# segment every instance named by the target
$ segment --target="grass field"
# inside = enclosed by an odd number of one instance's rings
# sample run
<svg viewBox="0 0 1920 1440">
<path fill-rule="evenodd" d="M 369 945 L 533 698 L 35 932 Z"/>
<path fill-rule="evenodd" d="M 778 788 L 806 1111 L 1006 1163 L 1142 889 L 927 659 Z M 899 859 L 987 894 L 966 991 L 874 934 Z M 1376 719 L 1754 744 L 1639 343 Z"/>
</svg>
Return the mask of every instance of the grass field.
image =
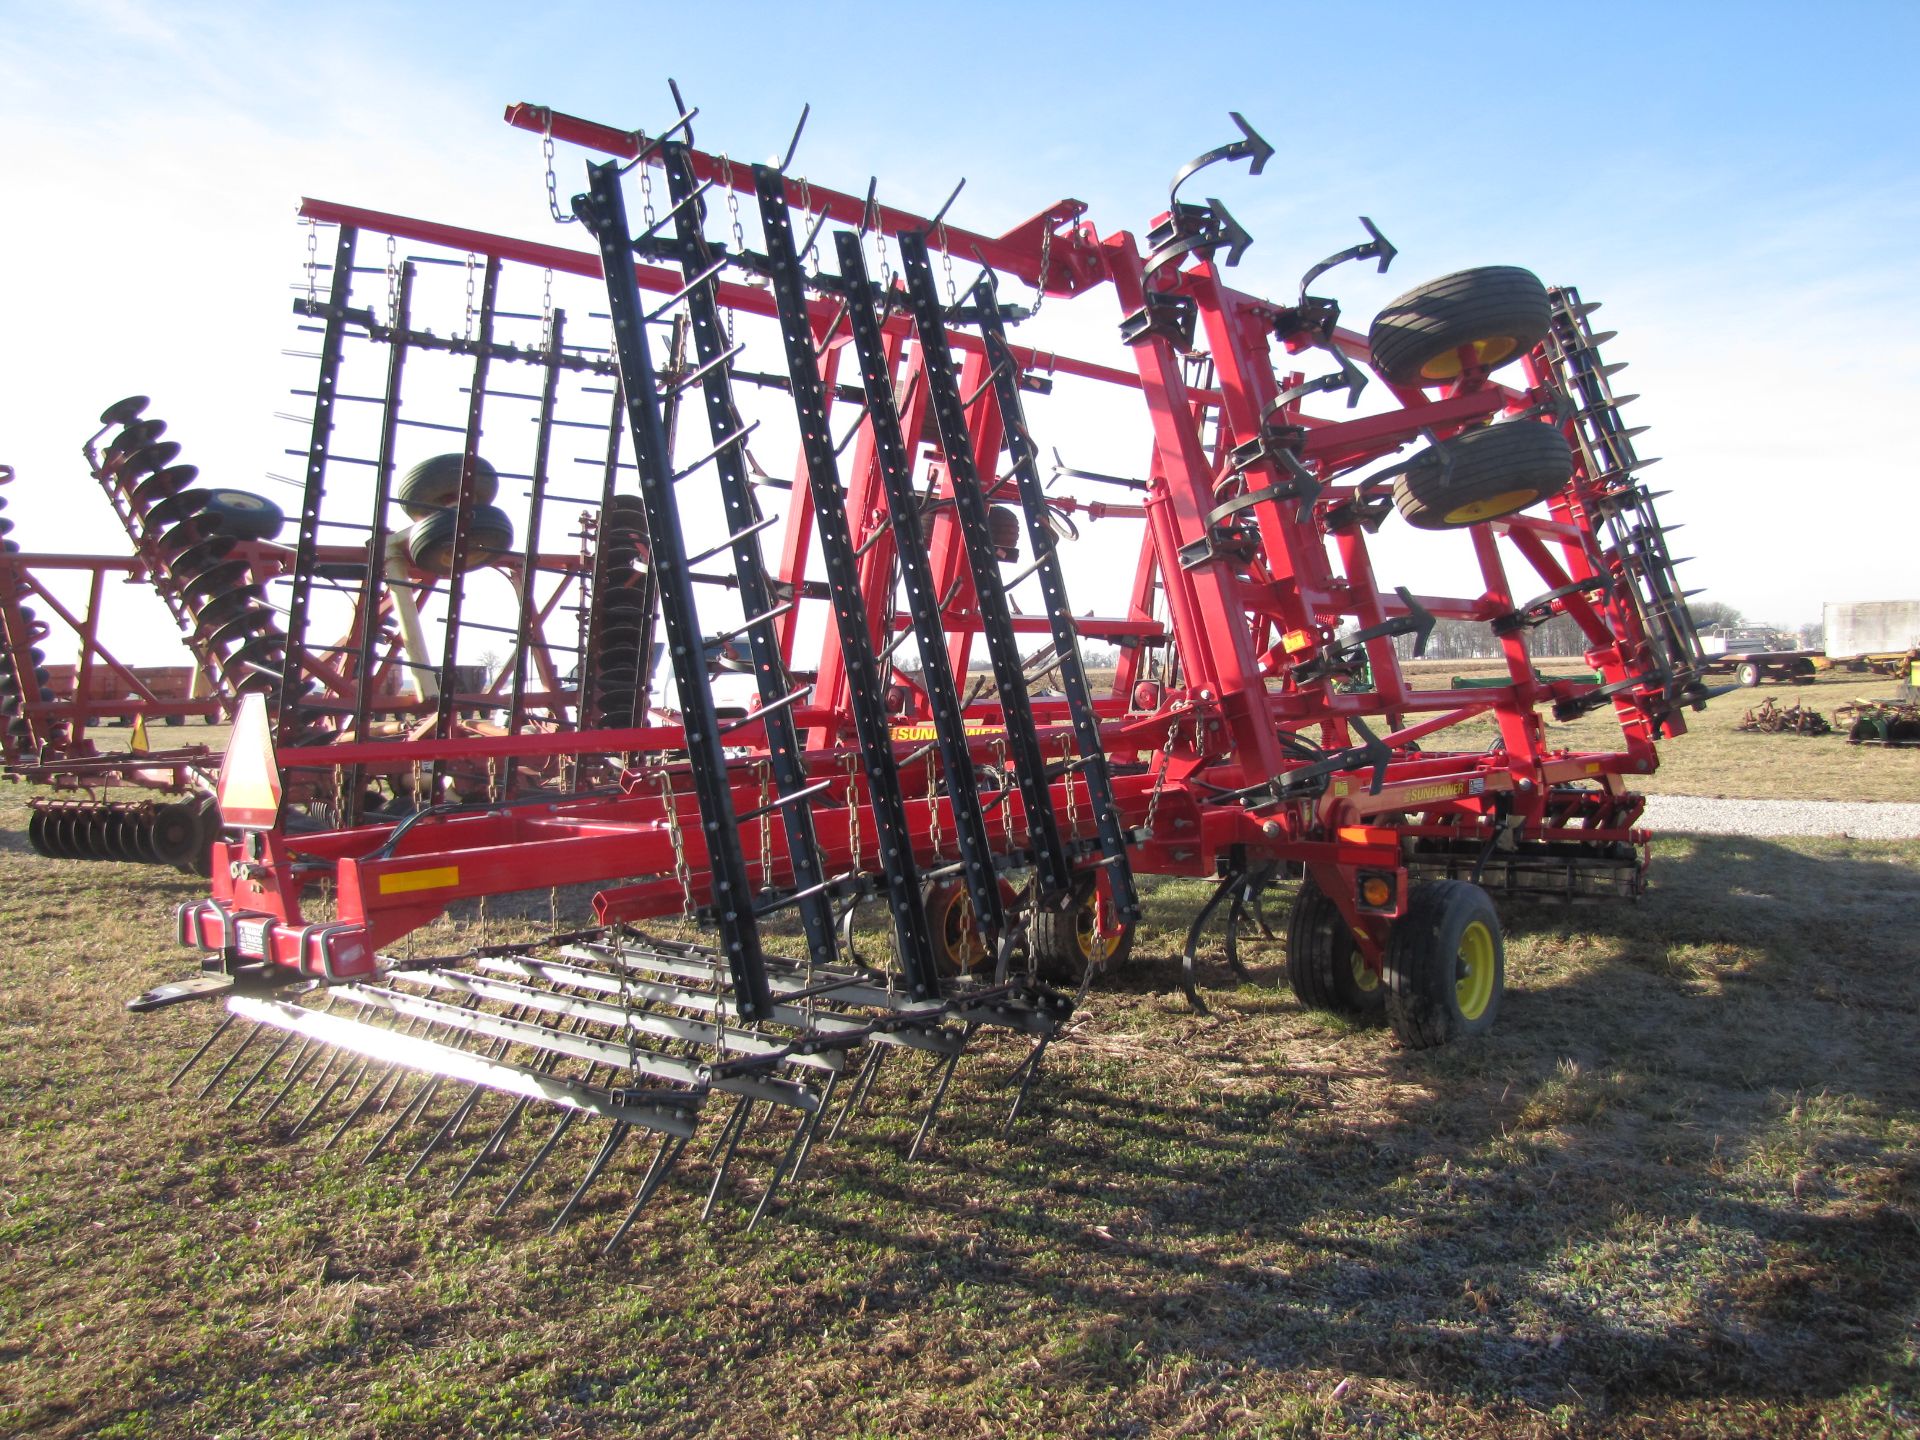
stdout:
<svg viewBox="0 0 1920 1440">
<path fill-rule="evenodd" d="M 1174 990 L 1177 943 L 1201 893 L 1192 883 L 1155 883 L 1135 966 L 1094 990 L 1010 1142 L 999 1136 L 1014 1046 L 990 1041 L 963 1066 L 928 1155 L 902 1159 L 923 1095 L 920 1067 L 898 1063 L 863 1122 L 820 1150 L 773 1223 L 744 1238 L 740 1224 L 781 1137 L 756 1134 L 745 1187 L 700 1224 L 705 1168 L 690 1161 L 611 1261 L 597 1254 L 633 1184 L 604 1183 L 557 1239 L 542 1225 L 590 1155 L 576 1135 L 536 1196 L 500 1221 L 488 1217 L 509 1170 L 448 1201 L 466 1149 L 402 1183 L 411 1156 L 358 1166 L 365 1122 L 334 1151 L 258 1123 L 259 1093 L 233 1113 L 164 1082 L 213 1022 L 208 1009 L 130 1017 L 119 1002 L 187 964 L 169 939 L 168 908 L 201 886 L 155 868 L 50 863 L 25 852 L 18 791 L 0 798 L 0 1430 L 45 1435 L 1269 1435 L 1912 1435 L 1920 1425 L 1920 1086 L 1912 1042 L 1920 1001 L 1920 843 L 1663 838 L 1650 894 L 1638 906 L 1509 909 L 1508 1004 L 1492 1036 L 1435 1053 L 1399 1051 L 1386 1033 L 1301 1010 L 1283 988 L 1278 942 L 1246 943 L 1253 984 L 1206 965 L 1212 1017 L 1190 1015 Z M 1830 798 L 1920 798 L 1918 756 L 1732 732 L 1747 692 L 1715 702 L 1649 787 L 1713 794 L 1794 794 L 1816 774 Z M 1863 686 L 1837 684 L 1790 692 L 1825 708 Z M 437 927 L 435 949 L 473 937 L 472 917 Z"/>
</svg>

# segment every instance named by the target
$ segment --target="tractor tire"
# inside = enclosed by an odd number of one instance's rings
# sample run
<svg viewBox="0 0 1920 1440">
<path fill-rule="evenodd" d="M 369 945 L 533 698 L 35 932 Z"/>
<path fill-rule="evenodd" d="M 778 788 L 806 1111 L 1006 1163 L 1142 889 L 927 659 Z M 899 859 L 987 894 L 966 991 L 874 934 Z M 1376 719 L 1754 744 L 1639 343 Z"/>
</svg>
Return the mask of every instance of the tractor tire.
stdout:
<svg viewBox="0 0 1920 1440">
<path fill-rule="evenodd" d="M 1453 529 L 1513 514 L 1562 491 L 1572 476 L 1570 445 L 1561 431 L 1545 423 L 1518 421 L 1470 429 L 1422 453 L 1417 462 L 1394 480 L 1394 495 L 1396 507 L 1411 526 L 1428 530 Z"/>
<path fill-rule="evenodd" d="M 1385 1013 L 1386 993 L 1382 978 L 1368 969 L 1336 904 L 1309 878 L 1304 880 L 1292 907 L 1286 939 L 1287 978 L 1295 996 L 1304 1006 L 1376 1021 Z"/>
<path fill-rule="evenodd" d="M 406 474 L 395 488 L 393 498 L 411 519 L 421 521 L 458 503 L 464 454 L 454 453 L 435 456 L 421 462 Z M 491 504 L 498 492 L 498 476 L 493 466 L 481 456 L 474 459 L 473 498 L 476 506 Z"/>
<path fill-rule="evenodd" d="M 1464 881 L 1424 882 L 1413 887 L 1405 915 L 1392 926 L 1385 959 L 1386 1013 L 1398 1041 L 1409 1049 L 1431 1048 L 1488 1031 L 1495 1020 L 1504 991 L 1504 943 L 1493 901 L 1482 888 Z"/>
<path fill-rule="evenodd" d="M 1465 363 L 1487 371 L 1527 354 L 1547 335 L 1551 326 L 1551 309 L 1545 288 L 1533 272 L 1514 266 L 1487 266 L 1451 274 L 1406 292 L 1381 310 L 1370 327 L 1369 342 L 1374 368 L 1390 383 L 1402 386 L 1438 385 L 1458 379 Z"/>
<path fill-rule="evenodd" d="M 1735 678 L 1742 687 L 1757 687 L 1762 677 L 1762 671 L 1760 665 L 1754 662 L 1744 662 L 1738 666 L 1735 672 Z"/>
<path fill-rule="evenodd" d="M 457 515 L 455 510 L 438 510 L 429 514 L 411 529 L 408 535 L 408 552 L 416 568 L 431 575 L 446 576 L 451 574 Z M 471 570 L 491 563 L 510 552 L 513 542 L 513 526 L 505 513 L 491 505 L 475 504 L 471 515 L 465 569 Z"/>
<path fill-rule="evenodd" d="M 1065 911 L 1034 911 L 1029 921 L 1028 938 L 1035 970 L 1039 978 L 1053 982 L 1078 984 L 1090 963 L 1099 963 L 1112 970 L 1125 966 L 1133 947 L 1136 926 L 1129 922 L 1110 935 L 1098 935 L 1095 897 L 1091 895 Z"/>
<path fill-rule="evenodd" d="M 266 541 L 277 537 L 284 523 L 283 513 L 277 505 L 263 497 L 238 489 L 215 489 L 207 492 L 207 499 L 195 518 L 217 533 L 238 540 Z"/>
</svg>

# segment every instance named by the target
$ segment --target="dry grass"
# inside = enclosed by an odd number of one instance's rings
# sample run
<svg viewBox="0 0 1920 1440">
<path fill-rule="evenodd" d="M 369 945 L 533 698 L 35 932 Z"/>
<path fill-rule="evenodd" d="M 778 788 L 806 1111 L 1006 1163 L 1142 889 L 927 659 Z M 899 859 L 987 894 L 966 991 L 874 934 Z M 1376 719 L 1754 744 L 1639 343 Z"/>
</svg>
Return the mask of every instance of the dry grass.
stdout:
<svg viewBox="0 0 1920 1440">
<path fill-rule="evenodd" d="M 1920 844 L 1664 840 L 1652 894 L 1635 908 L 1513 910 L 1508 1007 L 1492 1037 L 1437 1053 L 1399 1052 L 1385 1034 L 1303 1011 L 1278 987 L 1279 945 L 1250 943 L 1251 985 L 1208 965 L 1212 1018 L 1191 1016 L 1172 992 L 1177 939 L 1197 899 L 1192 884 L 1157 884 L 1138 966 L 1095 992 L 1011 1144 L 997 1130 L 1014 1048 L 992 1041 L 963 1068 L 930 1158 L 902 1161 L 920 1096 L 902 1064 L 862 1126 L 827 1147 L 776 1225 L 743 1239 L 737 1202 L 699 1224 L 701 1166 L 689 1164 L 615 1260 L 597 1258 L 623 1187 L 606 1184 L 580 1224 L 546 1239 L 555 1188 L 500 1222 L 487 1217 L 504 1178 L 449 1204 L 450 1159 L 403 1185 L 404 1162 L 353 1163 L 366 1137 L 332 1152 L 163 1087 L 168 1072 L 212 1023 L 207 1010 L 129 1017 L 121 999 L 185 965 L 167 938 L 166 907 L 198 887 L 157 870 L 42 862 L 0 835 L 0 1106 L 0 1432 L 45 1435 L 1270 1435 L 1910 1435 L 1920 1423 L 1920 1087 L 1911 1052 L 1920 995 Z M 555 1169 L 554 1188 L 586 1164 L 577 1148 Z"/>
</svg>

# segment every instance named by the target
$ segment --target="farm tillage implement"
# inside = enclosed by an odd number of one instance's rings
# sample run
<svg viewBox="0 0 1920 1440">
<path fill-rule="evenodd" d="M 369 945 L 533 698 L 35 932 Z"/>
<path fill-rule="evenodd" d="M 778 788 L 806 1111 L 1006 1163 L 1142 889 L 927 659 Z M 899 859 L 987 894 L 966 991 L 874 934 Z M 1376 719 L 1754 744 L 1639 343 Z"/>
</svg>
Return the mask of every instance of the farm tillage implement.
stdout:
<svg viewBox="0 0 1920 1440">
<path fill-rule="evenodd" d="M 1300 877 L 1286 938 L 1289 980 L 1307 1005 L 1381 1014 L 1412 1047 L 1484 1031 L 1500 1006 L 1504 957 L 1492 893 L 1635 895 L 1648 843 L 1628 784 L 1703 698 L 1699 647 L 1587 303 L 1509 265 L 1474 269 L 1412 288 L 1358 333 L 1324 292 L 1343 264 L 1395 257 L 1375 226 L 1276 301 L 1227 283 L 1251 237 L 1194 183 L 1272 154 L 1252 127 L 1182 168 L 1146 237 L 1098 231 L 1070 199 L 999 235 L 962 229 L 956 195 L 930 219 L 800 177 L 786 161 L 752 166 L 696 149 L 691 110 L 650 136 L 516 104 L 506 118 L 541 138 L 553 217 L 588 246 L 536 243 L 309 199 L 308 285 L 293 307 L 316 345 L 285 592 L 255 606 L 236 731 L 225 760 L 212 898 L 181 908 L 179 938 L 207 953 L 202 974 L 139 998 L 136 1009 L 218 996 L 228 1013 L 188 1066 L 292 1121 L 448 1166 L 458 1188 L 496 1171 L 516 1200 L 569 1144 L 583 1168 L 553 1199 L 559 1224 L 634 1138 L 651 1143 L 610 1246 L 702 1135 L 711 1209 L 748 1134 L 777 1125 L 756 1219 L 819 1143 L 859 1114 L 890 1056 L 928 1056 L 917 1151 L 974 1036 L 993 1028 L 1030 1040 L 1008 1127 L 1087 986 L 1132 949 L 1142 874 L 1212 880 L 1186 939 L 1182 983 L 1192 1004 L 1208 922 L 1223 924 L 1228 960 L 1271 880 Z M 586 883 L 593 923 L 451 955 L 412 954 L 416 933 L 458 902 Z M 1420 689 L 1402 663 L 1439 617 L 1487 624 L 1511 676 L 1495 687 Z M 1378 581 L 1371 549 L 1383 526 L 1450 532 L 1472 570 L 1460 596 L 1417 594 Z M 440 638 L 426 695 L 401 704 L 353 679 L 398 622 Z M 1075 359 L 1013 338 L 1037 311 L 1071 305 L 1113 324 L 1110 357 Z M 1137 475 L 1074 466 L 1076 413 L 1106 426 L 1144 406 Z M 1124 614 L 1076 610 L 1066 589 L 1072 539 L 1132 573 Z M 586 553 L 560 609 L 532 587 L 554 507 L 580 512 Z M 1539 677 L 1527 633 L 1560 613 L 1581 627 L 1596 680 Z M 1617 749 L 1556 749 L 1545 724 L 1602 709 L 1620 722 Z M 172 535 L 163 516 L 156 544 L 201 568 L 232 564 L 214 525 Z M 457 678 L 477 627 L 509 650 L 488 695 Z M 357 605 L 360 649 L 316 645 L 322 607 Z M 553 176 L 556 143 L 595 152 L 569 211 Z M 577 657 L 529 702 L 528 659 L 552 649 Z M 1082 643 L 1116 647 L 1112 680 L 1096 686 Z M 463 419 L 422 409 L 463 391 Z M 144 443 L 132 418 L 107 461 Z"/>
</svg>

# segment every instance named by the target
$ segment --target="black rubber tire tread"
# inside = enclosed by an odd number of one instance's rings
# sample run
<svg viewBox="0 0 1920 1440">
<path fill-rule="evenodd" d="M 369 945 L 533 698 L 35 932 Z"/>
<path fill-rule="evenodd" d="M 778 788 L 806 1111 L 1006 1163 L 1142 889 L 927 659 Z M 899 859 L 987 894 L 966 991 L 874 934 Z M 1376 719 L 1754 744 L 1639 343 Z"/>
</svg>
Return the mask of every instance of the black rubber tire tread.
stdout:
<svg viewBox="0 0 1920 1440">
<path fill-rule="evenodd" d="M 1485 1033 L 1496 1020 L 1504 992 L 1504 942 L 1495 905 L 1486 891 L 1465 881 L 1441 880 L 1414 884 L 1406 912 L 1391 928 L 1385 960 L 1386 1015 L 1399 1042 L 1409 1049 L 1433 1048 L 1461 1038 Z M 1456 990 L 1456 962 L 1462 933 L 1476 920 L 1486 923 L 1493 937 L 1495 971 L 1492 995 L 1482 1015 L 1471 1021 L 1460 1012 Z"/>
<path fill-rule="evenodd" d="M 1572 476 L 1572 453 L 1565 435 L 1556 427 L 1535 421 L 1517 421 L 1470 429 L 1440 444 L 1451 462 L 1450 469 L 1436 450 L 1430 447 L 1416 464 L 1395 479 L 1394 496 L 1396 507 L 1411 526 L 1429 530 L 1455 529 L 1512 514 L 1561 492 Z M 1517 498 L 1470 520 L 1448 519 L 1464 507 L 1491 502 L 1507 496 Z"/>
<path fill-rule="evenodd" d="M 1077 927 L 1079 907 L 1061 911 L 1044 911 L 1036 909 L 1029 919 L 1028 939 L 1036 974 L 1042 979 L 1053 982 L 1077 984 L 1083 978 L 1087 958 L 1081 947 Z M 1135 925 L 1127 924 L 1122 927 L 1115 949 L 1105 962 L 1109 972 L 1124 967 L 1130 958 L 1135 938 Z"/>
<path fill-rule="evenodd" d="M 1306 1007 L 1375 1020 L 1385 1015 L 1385 984 L 1362 988 L 1353 974 L 1355 942 L 1337 906 L 1310 877 L 1303 880 L 1290 913 L 1286 941 L 1287 979 L 1295 996 Z"/>
<path fill-rule="evenodd" d="M 1446 383 L 1446 378 L 1425 379 L 1420 371 L 1433 361 L 1468 344 L 1498 338 L 1513 339 L 1515 348 L 1488 368 L 1497 368 L 1528 353 L 1546 336 L 1551 326 L 1551 309 L 1544 284 L 1531 272 L 1521 267 L 1496 265 L 1456 272 L 1411 289 L 1382 308 L 1369 329 L 1369 345 L 1375 369 L 1389 382 L 1407 387 Z"/>
<path fill-rule="evenodd" d="M 423 520 L 457 503 L 460 478 L 465 456 L 459 452 L 431 457 L 414 466 L 394 489 L 393 498 L 413 520 Z M 476 505 L 490 505 L 498 493 L 498 476 L 493 466 L 483 457 L 475 456 L 473 498 Z"/>
<path fill-rule="evenodd" d="M 427 573 L 444 576 L 450 573 L 451 549 L 457 522 L 457 511 L 437 509 L 415 525 L 408 534 L 408 552 L 415 566 Z M 479 568 L 510 552 L 513 544 L 513 525 L 504 512 L 490 505 L 476 504 L 473 509 L 468 534 L 468 570 Z"/>
<path fill-rule="evenodd" d="M 284 524 L 284 516 L 280 508 L 267 498 L 237 489 L 221 488 L 208 491 L 206 500 L 196 518 L 220 534 L 239 540 L 270 540 L 278 535 Z"/>
</svg>

